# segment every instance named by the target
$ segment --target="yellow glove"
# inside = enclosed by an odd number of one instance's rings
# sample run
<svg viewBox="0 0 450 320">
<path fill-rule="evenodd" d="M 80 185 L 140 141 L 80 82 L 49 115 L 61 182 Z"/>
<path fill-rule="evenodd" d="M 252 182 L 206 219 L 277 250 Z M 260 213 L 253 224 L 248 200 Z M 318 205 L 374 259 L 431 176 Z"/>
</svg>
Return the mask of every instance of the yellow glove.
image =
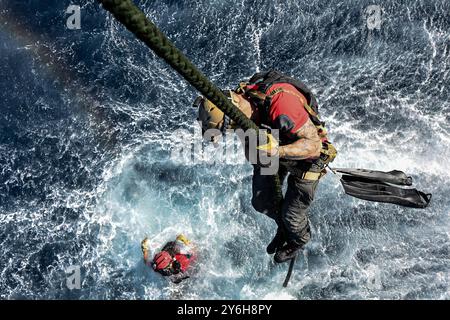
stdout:
<svg viewBox="0 0 450 320">
<path fill-rule="evenodd" d="M 150 246 L 150 241 L 147 237 L 143 240 L 142 240 L 141 244 L 141 248 L 143 252 L 145 252 L 149 250 Z"/>
<path fill-rule="evenodd" d="M 268 153 L 269 156 L 277 156 L 278 154 L 279 146 L 278 142 L 270 133 L 266 133 L 267 137 L 267 144 L 261 145 L 257 147 L 257 149 L 265 152 Z"/>
<path fill-rule="evenodd" d="M 176 239 L 177 241 L 181 241 L 182 242 L 186 245 L 189 245 L 190 243 L 190 242 L 183 234 L 179 234 Z"/>
</svg>

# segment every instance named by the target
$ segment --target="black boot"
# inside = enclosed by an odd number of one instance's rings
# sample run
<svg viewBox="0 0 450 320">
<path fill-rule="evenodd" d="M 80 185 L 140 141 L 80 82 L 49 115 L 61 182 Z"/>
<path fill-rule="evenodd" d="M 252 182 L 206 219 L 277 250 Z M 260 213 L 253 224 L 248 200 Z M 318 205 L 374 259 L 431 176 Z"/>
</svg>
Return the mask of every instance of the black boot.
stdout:
<svg viewBox="0 0 450 320">
<path fill-rule="evenodd" d="M 299 245 L 293 242 L 289 242 L 289 243 L 283 246 L 275 255 L 274 259 L 276 263 L 281 263 L 285 262 L 294 258 L 299 250 L 303 248 L 303 245 Z"/>
<path fill-rule="evenodd" d="M 279 227 L 275 236 L 271 242 L 269 244 L 266 249 L 266 250 L 269 255 L 274 254 L 277 250 L 277 249 L 282 247 L 285 242 L 285 238 L 283 232 L 282 232 Z"/>
</svg>

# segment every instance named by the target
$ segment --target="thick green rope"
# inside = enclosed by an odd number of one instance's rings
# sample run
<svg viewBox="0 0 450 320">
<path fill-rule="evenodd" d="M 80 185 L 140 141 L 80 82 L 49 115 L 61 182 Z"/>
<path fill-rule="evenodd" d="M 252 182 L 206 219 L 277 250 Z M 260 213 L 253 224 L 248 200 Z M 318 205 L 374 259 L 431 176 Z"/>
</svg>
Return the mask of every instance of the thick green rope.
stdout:
<svg viewBox="0 0 450 320">
<path fill-rule="evenodd" d="M 258 126 L 248 118 L 226 98 L 220 89 L 216 86 L 200 71 L 196 67 L 145 15 L 131 0 L 98 0 L 106 10 L 110 11 L 117 20 L 122 23 L 125 27 L 163 59 L 187 81 L 228 116 L 233 120 L 244 130 L 254 129 L 258 133 Z M 276 200 L 280 205 L 282 200 L 281 183 L 278 175 L 274 175 L 274 181 L 276 193 Z"/>
<path fill-rule="evenodd" d="M 248 118 L 225 97 L 221 90 L 216 86 L 200 71 L 196 67 L 145 15 L 131 0 L 97 0 L 102 4 L 104 8 L 111 12 L 114 16 L 120 22 L 139 39 L 155 52 L 158 56 L 162 58 L 185 79 L 199 91 L 205 97 L 213 103 L 228 116 L 238 124 L 244 130 L 255 129 L 258 133 L 258 126 Z"/>
</svg>

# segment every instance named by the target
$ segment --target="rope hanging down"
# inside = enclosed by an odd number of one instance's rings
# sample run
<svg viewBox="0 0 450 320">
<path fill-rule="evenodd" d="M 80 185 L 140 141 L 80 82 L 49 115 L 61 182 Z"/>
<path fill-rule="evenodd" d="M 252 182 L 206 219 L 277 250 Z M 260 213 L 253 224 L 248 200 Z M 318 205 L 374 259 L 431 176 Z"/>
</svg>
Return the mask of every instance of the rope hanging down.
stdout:
<svg viewBox="0 0 450 320">
<path fill-rule="evenodd" d="M 131 0 L 98 0 L 106 10 L 110 11 L 116 19 L 120 22 L 139 39 L 155 52 L 158 56 L 162 58 L 187 81 L 193 86 L 205 97 L 213 103 L 228 116 L 233 120 L 244 130 L 252 129 L 258 131 L 258 126 L 244 115 L 240 110 L 230 103 L 220 89 L 216 86 L 200 71 L 196 67 L 146 16 Z"/>
</svg>

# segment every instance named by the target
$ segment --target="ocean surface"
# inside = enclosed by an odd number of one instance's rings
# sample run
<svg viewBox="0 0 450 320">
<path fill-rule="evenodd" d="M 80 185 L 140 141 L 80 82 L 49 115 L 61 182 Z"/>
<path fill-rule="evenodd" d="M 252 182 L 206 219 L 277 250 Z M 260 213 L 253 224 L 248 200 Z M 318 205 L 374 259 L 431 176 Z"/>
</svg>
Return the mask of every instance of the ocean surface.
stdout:
<svg viewBox="0 0 450 320">
<path fill-rule="evenodd" d="M 281 288 L 288 265 L 275 265 L 264 249 L 275 233 L 275 223 L 250 207 L 252 167 L 236 154 L 232 161 L 189 161 L 173 152 L 181 145 L 191 146 L 198 130 L 192 101 L 198 93 L 94 1 L 68 0 L 0 0 L 0 299 L 450 299 L 450 101 L 450 2 L 446 0 L 342 0 L 338 1 L 224 0 L 155 0 L 135 2 L 200 69 L 221 88 L 232 88 L 259 70 L 277 69 L 305 81 L 317 96 L 330 137 L 340 153 L 333 166 L 384 170 L 400 169 L 413 177 L 416 188 L 434 194 L 430 206 L 423 210 L 366 202 L 345 195 L 337 177 L 329 173 L 320 184 L 310 214 L 313 238 L 299 258 L 288 288 Z M 199 247 L 197 275 L 176 287 L 143 265 L 139 242 L 147 235 L 155 248 L 182 231 Z M 68 5 L 81 5 L 81 29 L 70 30 L 66 25 Z M 80 270 L 80 287 L 68 288 L 70 270 Z M 221 149 L 200 143 L 208 156 Z"/>
</svg>

